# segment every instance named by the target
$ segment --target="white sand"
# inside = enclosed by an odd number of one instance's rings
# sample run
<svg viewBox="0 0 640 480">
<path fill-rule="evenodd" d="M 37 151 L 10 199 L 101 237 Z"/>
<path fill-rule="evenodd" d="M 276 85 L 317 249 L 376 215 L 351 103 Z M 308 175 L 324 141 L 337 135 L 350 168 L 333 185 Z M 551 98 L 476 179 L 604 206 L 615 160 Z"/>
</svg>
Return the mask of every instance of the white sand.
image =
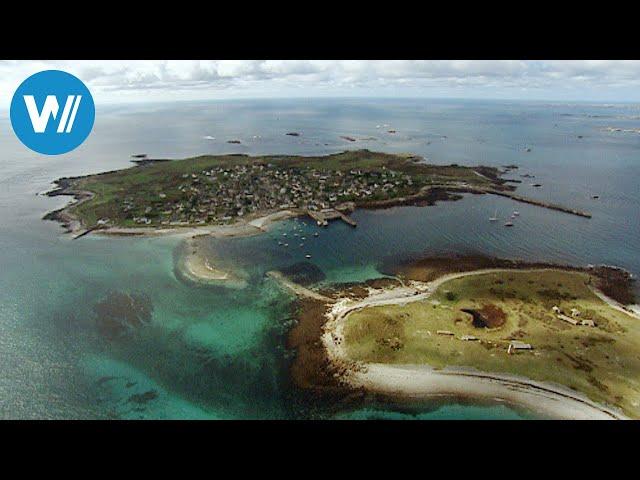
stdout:
<svg viewBox="0 0 640 480">
<path fill-rule="evenodd" d="M 196 243 L 193 237 L 185 241 L 184 252 L 181 259 L 178 262 L 178 268 L 181 274 L 193 282 L 223 286 L 231 288 L 244 288 L 248 285 L 246 279 L 234 272 L 223 269 L 215 265 L 214 259 L 205 253 Z"/>
</svg>

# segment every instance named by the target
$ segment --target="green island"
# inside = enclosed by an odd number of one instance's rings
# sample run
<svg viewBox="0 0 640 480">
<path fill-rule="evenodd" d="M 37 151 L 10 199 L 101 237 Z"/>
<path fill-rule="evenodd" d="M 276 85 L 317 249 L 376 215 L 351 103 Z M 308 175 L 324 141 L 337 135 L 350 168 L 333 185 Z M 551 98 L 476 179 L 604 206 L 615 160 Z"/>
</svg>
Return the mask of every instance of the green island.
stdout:
<svg viewBox="0 0 640 480">
<path fill-rule="evenodd" d="M 567 418 L 640 417 L 640 356 L 636 353 L 640 339 L 640 318 L 636 312 L 602 293 L 603 270 L 550 267 L 523 267 L 516 269 L 489 268 L 441 275 L 429 282 L 403 280 L 402 285 L 372 289 L 353 298 L 342 292 L 334 296 L 334 302 L 326 305 L 327 318 L 322 337 L 335 376 L 351 386 L 394 396 L 417 398 L 441 395 L 474 395 L 508 399 L 535 409 L 544 407 L 547 415 Z"/>
<path fill-rule="evenodd" d="M 339 216 L 336 211 L 347 212 L 357 207 L 374 208 L 458 198 L 453 192 L 471 191 L 482 194 L 486 191 L 507 193 L 514 189 L 503 180 L 499 169 L 491 167 L 439 166 L 426 164 L 421 157 L 358 150 L 317 157 L 297 156 L 255 156 L 238 155 L 202 156 L 180 160 L 146 160 L 131 168 L 81 177 L 58 179 L 58 188 L 48 195 L 74 195 L 78 201 L 59 211 L 50 213 L 47 218 L 62 221 L 71 230 L 153 227 L 162 228 L 227 225 L 254 220 L 266 215 L 287 211 L 294 215 L 314 213 L 313 217 L 320 222 Z"/>
</svg>

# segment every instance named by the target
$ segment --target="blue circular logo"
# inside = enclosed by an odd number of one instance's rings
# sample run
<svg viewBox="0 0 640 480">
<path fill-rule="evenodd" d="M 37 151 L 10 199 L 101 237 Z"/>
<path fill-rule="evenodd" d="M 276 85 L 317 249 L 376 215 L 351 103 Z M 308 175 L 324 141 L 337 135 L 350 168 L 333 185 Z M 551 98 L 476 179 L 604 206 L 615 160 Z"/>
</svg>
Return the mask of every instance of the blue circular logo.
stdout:
<svg viewBox="0 0 640 480">
<path fill-rule="evenodd" d="M 72 151 L 85 141 L 92 130 L 95 118 L 95 105 L 90 92 L 83 82 L 69 73 L 57 70 L 47 70 L 35 74 L 29 77 L 18 87 L 12 99 L 10 110 L 10 117 L 13 129 L 17 136 L 24 145 L 40 154 L 57 155 Z"/>
</svg>

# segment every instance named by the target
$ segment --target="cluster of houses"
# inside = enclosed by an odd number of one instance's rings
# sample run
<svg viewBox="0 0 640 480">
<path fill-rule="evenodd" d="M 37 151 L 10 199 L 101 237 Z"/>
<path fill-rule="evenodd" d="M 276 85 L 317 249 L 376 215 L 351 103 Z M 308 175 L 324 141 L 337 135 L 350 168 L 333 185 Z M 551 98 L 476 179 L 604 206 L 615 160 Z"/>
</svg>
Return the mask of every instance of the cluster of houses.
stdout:
<svg viewBox="0 0 640 480">
<path fill-rule="evenodd" d="M 576 326 L 578 325 L 591 327 L 595 327 L 596 325 L 594 321 L 590 319 L 581 319 L 581 312 L 575 308 L 571 308 L 569 316 L 564 312 L 557 306 L 553 306 L 552 311 L 556 316 L 557 318 L 570 324 Z"/>
<path fill-rule="evenodd" d="M 311 211 L 325 211 L 345 202 L 361 200 L 373 200 L 393 198 L 415 191 L 411 177 L 400 172 L 384 169 L 380 171 L 346 170 L 318 170 L 314 168 L 293 167 L 287 168 L 270 163 L 257 163 L 248 165 L 220 166 L 198 173 L 182 174 L 178 187 L 156 192 L 149 198 L 149 192 L 142 192 L 144 199 L 127 196 L 121 204 L 122 215 L 137 224 L 185 225 L 192 224 L 228 223 L 236 218 L 254 213 L 296 208 Z"/>
</svg>

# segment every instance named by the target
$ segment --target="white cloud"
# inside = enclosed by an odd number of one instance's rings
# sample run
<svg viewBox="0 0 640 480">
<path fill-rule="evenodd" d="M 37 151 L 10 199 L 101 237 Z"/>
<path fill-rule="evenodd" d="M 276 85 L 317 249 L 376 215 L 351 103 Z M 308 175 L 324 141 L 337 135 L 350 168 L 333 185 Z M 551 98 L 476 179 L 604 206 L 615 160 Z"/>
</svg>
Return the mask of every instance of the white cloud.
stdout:
<svg viewBox="0 0 640 480">
<path fill-rule="evenodd" d="M 566 95 L 573 95 L 573 100 L 601 100 L 640 101 L 640 61 L 508 61 L 504 60 L 400 61 L 245 60 L 225 61 L 0 61 L 0 107 L 7 108 L 14 90 L 30 74 L 46 69 L 62 69 L 74 74 L 86 82 L 99 103 L 216 98 L 354 95 L 449 96 L 495 98 L 514 98 L 567 99 Z"/>
</svg>

